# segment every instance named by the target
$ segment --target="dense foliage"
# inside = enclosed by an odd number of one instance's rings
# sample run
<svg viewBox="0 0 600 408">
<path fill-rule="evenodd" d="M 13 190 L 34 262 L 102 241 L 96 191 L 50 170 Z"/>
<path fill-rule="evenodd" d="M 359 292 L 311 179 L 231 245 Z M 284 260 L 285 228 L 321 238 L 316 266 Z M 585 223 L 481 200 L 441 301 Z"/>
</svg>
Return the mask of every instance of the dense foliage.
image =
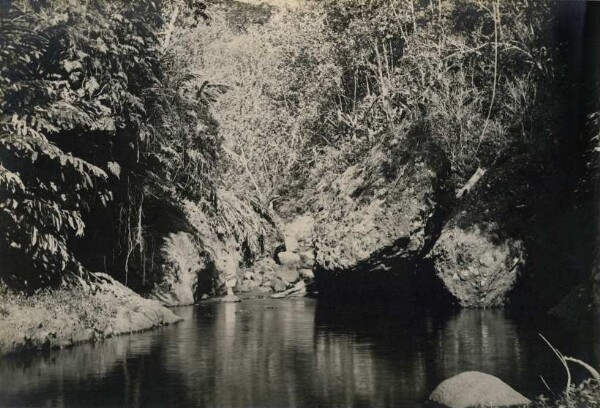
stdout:
<svg viewBox="0 0 600 408">
<path fill-rule="evenodd" d="M 247 6 L 237 11 L 237 19 L 232 20 L 227 5 L 216 5 L 210 8 L 211 22 L 188 34 L 195 42 L 189 41 L 190 58 L 210 83 L 221 85 L 224 92 L 217 100 L 213 108 L 224 143 L 229 168 L 224 188 L 238 192 L 264 208 L 280 199 L 282 183 L 294 182 L 291 173 L 295 166 L 306 170 L 314 157 L 303 153 L 319 146 L 313 142 L 312 127 L 321 121 L 321 113 L 328 108 L 324 104 L 330 101 L 325 97 L 335 84 L 334 80 L 339 74 L 331 58 L 334 54 L 331 44 L 324 41 L 323 15 L 318 11 L 286 10 L 273 11 L 257 6 Z M 237 21 L 247 15 L 243 28 Z"/>
<path fill-rule="evenodd" d="M 218 98 L 214 110 L 232 165 L 228 187 L 265 204 L 271 203 L 285 215 L 319 204 L 311 187 L 322 179 L 335 177 L 352 164 L 362 161 L 373 148 L 405 145 L 407 136 L 417 123 L 423 140 L 429 139 L 443 150 L 451 162 L 454 180 L 458 184 L 464 183 L 478 167 L 486 168 L 517 152 L 538 153 L 552 145 L 553 109 L 551 95 L 555 64 L 550 46 L 549 3 L 480 1 L 438 2 L 401 0 L 387 1 L 336 1 L 300 3 L 296 8 L 269 11 L 270 18 L 257 18 L 247 21 L 243 29 L 229 20 L 224 7 L 210 7 L 211 23 L 193 33 L 201 42 L 190 50 L 197 65 L 211 81 L 228 87 L 224 95 Z"/>
<path fill-rule="evenodd" d="M 100 0 L 43 2 L 22 0 L 10 2 L 0 21 L 0 256 L 2 279 L 25 289 L 60 281 L 64 275 L 83 275 L 86 269 L 106 271 L 138 289 L 151 287 L 165 235 L 180 231 L 192 232 L 184 202 L 210 216 L 210 229 L 221 239 L 230 234 L 249 252 L 259 252 L 264 245 L 265 219 L 272 223 L 301 212 L 318 212 L 323 205 L 317 185 L 329 185 L 352 164 L 363 163 L 372 151 L 389 152 L 427 144 L 441 151 L 452 165 L 452 182 L 460 188 L 478 168 L 490 168 L 507 161 L 527 175 L 538 171 L 530 162 L 543 163 L 538 157 L 551 156 L 556 148 L 556 64 L 548 22 L 550 17 L 549 2 L 478 0 L 441 1 L 401 0 L 336 0 L 299 2 L 293 9 L 233 2 L 211 2 L 207 10 L 202 2 L 177 0 L 118 2 Z M 523 188 L 504 195 L 518 195 L 528 187 L 524 181 Z M 395 171 L 393 156 L 385 167 Z"/>
<path fill-rule="evenodd" d="M 549 3 L 478 1 L 435 2 L 406 0 L 391 1 L 330 1 L 327 6 L 328 30 L 338 50 L 338 64 L 344 68 L 338 106 L 335 132 L 340 138 L 365 140 L 369 146 L 391 137 L 401 144 L 402 129 L 422 121 L 430 131 L 432 139 L 445 150 L 460 181 L 469 176 L 478 166 L 487 167 L 516 144 L 546 144 L 551 123 L 544 115 L 549 107 L 548 101 L 541 99 L 552 90 L 548 86 L 552 64 L 546 25 L 549 19 Z"/>
<path fill-rule="evenodd" d="M 211 178 L 218 153 L 219 142 L 214 133 L 214 125 L 207 112 L 205 91 L 199 82 L 179 64 L 168 43 L 176 18 L 171 18 L 169 25 L 163 24 L 164 16 L 179 17 L 179 21 L 193 24 L 203 13 L 203 4 L 158 1 L 109 2 L 91 0 L 83 2 L 11 2 L 0 18 L 0 187 L 0 249 L 3 279 L 19 287 L 29 288 L 60 281 L 63 276 L 82 275 L 86 270 L 74 254 L 72 241 L 90 230 L 111 228 L 115 234 L 107 237 L 110 243 L 103 246 L 93 241 L 88 246 L 106 257 L 112 258 L 115 267 L 127 273 L 134 249 L 143 270 L 145 232 L 144 199 L 175 201 L 183 197 L 211 197 Z M 108 205 L 105 218 L 96 216 Z"/>
</svg>

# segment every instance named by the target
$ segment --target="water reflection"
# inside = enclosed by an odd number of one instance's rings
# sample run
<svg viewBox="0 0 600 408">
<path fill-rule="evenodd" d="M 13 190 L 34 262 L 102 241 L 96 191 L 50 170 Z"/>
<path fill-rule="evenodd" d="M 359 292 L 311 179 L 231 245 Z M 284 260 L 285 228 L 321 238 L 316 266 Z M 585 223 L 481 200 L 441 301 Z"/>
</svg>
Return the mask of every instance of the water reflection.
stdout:
<svg viewBox="0 0 600 408">
<path fill-rule="evenodd" d="M 598 327 L 581 327 L 550 320 L 514 320 L 501 311 L 464 311 L 453 313 L 433 313 L 408 309 L 325 305 L 301 298 L 292 301 L 247 301 L 240 304 L 212 304 L 175 310 L 187 320 L 178 325 L 151 332 L 116 338 L 94 345 L 85 345 L 62 351 L 0 360 L 0 406 L 217 406 L 222 407 L 311 406 L 333 407 L 417 406 L 442 379 L 466 370 L 481 370 L 498 376 L 527 394 L 534 395 L 544 390 L 540 375 L 557 388 L 563 383 L 561 367 L 536 334 L 542 332 L 567 354 L 600 365 Z"/>
<path fill-rule="evenodd" d="M 440 315 L 403 313 L 398 311 L 367 310 L 355 309 L 341 322 L 328 313 L 316 315 L 322 319 L 317 329 L 317 344 L 322 344 L 319 355 L 323 359 L 327 359 L 318 369 L 319 374 L 324 376 L 323 381 L 333 378 L 344 377 L 344 385 L 338 388 L 345 394 L 345 401 L 369 399 L 369 404 L 380 406 L 398 405 L 398 401 L 406 401 L 406 407 L 417 401 L 422 401 L 441 380 L 465 370 L 479 370 L 505 377 L 509 371 L 523 372 L 519 361 L 521 356 L 518 342 L 513 341 L 517 336 L 514 324 L 499 311 L 463 311 L 453 315 L 449 314 Z"/>
</svg>

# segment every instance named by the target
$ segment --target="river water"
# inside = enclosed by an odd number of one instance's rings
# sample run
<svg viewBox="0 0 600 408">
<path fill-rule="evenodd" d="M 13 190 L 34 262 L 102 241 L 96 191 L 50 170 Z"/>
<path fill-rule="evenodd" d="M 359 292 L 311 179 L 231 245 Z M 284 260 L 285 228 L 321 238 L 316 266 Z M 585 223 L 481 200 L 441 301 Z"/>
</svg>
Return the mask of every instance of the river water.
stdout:
<svg viewBox="0 0 600 408">
<path fill-rule="evenodd" d="M 247 300 L 238 304 L 209 303 L 174 310 L 186 320 L 177 325 L 64 350 L 23 355 L 0 360 L 0 406 L 91 407 L 284 407 L 291 406 L 314 407 L 419 407 L 439 382 L 462 371 L 477 370 L 496 375 L 529 397 L 548 392 L 540 376 L 554 389 L 560 389 L 565 379 L 561 366 L 539 337 L 540 332 L 566 354 L 600 366 L 600 337 L 593 327 L 537 317 L 514 319 L 499 310 L 478 311 L 474 310 L 431 312 L 411 308 L 337 305 L 326 304 L 310 299 L 291 300 Z M 576 378 L 584 374 L 574 370 Z"/>
</svg>

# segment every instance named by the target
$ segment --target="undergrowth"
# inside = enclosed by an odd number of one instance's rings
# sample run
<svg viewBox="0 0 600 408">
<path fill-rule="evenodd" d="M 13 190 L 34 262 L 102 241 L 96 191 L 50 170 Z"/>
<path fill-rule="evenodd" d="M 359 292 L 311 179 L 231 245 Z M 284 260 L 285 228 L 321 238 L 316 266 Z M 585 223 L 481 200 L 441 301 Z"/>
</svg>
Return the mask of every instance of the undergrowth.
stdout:
<svg viewBox="0 0 600 408">
<path fill-rule="evenodd" d="M 535 401 L 533 406 L 539 408 L 593 408 L 600 407 L 600 383 L 592 379 L 588 379 L 577 386 L 573 385 L 555 400 L 549 398 L 544 396 L 541 396 Z"/>
</svg>

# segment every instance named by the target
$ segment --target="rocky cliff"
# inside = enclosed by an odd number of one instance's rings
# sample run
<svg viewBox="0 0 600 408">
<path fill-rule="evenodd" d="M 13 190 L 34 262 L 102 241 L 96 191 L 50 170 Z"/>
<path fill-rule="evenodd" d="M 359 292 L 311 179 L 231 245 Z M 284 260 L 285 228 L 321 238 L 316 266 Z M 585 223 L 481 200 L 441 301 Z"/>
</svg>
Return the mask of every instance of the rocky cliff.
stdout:
<svg viewBox="0 0 600 408">
<path fill-rule="evenodd" d="M 331 183 L 325 181 L 317 187 L 322 200 L 321 210 L 316 214 L 315 246 L 317 267 L 324 271 L 388 270 L 399 263 L 412 263 L 425 253 L 437 238 L 450 191 L 448 185 L 449 168 L 446 160 L 439 150 L 429 145 L 417 145 L 412 148 L 396 149 L 390 153 L 380 148 L 373 149 L 366 160 L 349 168 Z"/>
</svg>

